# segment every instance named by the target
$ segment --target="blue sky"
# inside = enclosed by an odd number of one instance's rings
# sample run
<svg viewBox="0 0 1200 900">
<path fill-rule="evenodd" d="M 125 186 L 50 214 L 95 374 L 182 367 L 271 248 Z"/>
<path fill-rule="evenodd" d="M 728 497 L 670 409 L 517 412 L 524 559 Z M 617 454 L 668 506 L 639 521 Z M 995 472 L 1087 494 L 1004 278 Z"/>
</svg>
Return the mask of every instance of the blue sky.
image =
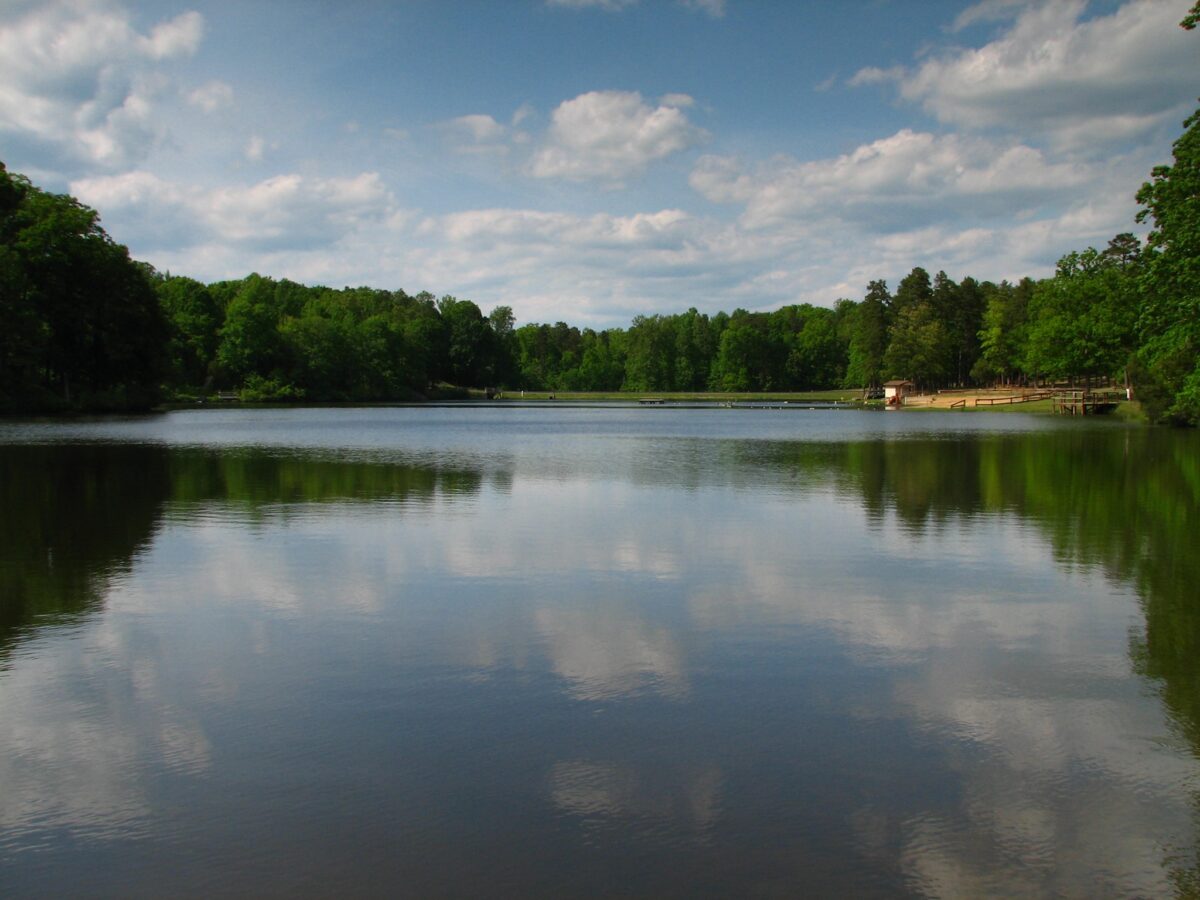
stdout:
<svg viewBox="0 0 1200 900">
<path fill-rule="evenodd" d="M 914 266 L 995 280 L 1050 274 L 1057 257 L 1134 228 L 1134 194 L 1154 163 L 1164 162 L 1200 92 L 1200 37 L 1177 28 L 1188 0 L 986 0 L 982 2 L 698 0 L 400 0 L 396 2 L 121 2 L 117 0 L 0 0 L 0 160 L 47 188 L 73 193 L 99 210 L 111 235 L 160 269 L 209 281 L 257 272 L 311 283 L 425 290 L 514 308 L 519 322 L 564 320 L 578 325 L 624 325 L 637 313 L 758 309 L 860 296 L 871 278 L 896 280 Z"/>
</svg>

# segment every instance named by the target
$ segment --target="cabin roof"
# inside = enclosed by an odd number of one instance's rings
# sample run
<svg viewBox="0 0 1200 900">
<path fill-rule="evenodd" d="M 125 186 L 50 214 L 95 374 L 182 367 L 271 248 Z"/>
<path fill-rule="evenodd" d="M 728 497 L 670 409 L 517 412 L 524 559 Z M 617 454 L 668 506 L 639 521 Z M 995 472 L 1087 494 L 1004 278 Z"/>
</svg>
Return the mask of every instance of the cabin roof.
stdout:
<svg viewBox="0 0 1200 900">
<path fill-rule="evenodd" d="M 908 385 L 912 385 L 912 382 L 907 380 L 892 380 L 884 383 L 883 387 L 896 387 Z"/>
</svg>

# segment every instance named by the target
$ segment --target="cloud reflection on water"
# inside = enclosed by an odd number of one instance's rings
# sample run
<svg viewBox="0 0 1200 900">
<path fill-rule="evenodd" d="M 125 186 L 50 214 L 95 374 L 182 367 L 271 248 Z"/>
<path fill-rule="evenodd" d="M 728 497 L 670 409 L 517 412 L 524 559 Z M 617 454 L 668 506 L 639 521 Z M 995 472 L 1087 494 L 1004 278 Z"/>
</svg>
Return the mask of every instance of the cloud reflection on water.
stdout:
<svg viewBox="0 0 1200 900">
<path fill-rule="evenodd" d="M 803 784 L 823 763 L 783 752 L 822 716 L 831 716 L 849 754 L 882 729 L 898 727 L 904 735 L 879 773 L 865 769 L 840 808 L 813 810 L 812 819 L 849 828 L 858 849 L 882 868 L 896 866 L 919 894 L 1076 893 L 1084 882 L 1120 894 L 1164 891 L 1163 854 L 1190 841 L 1192 759 L 1161 743 L 1171 724 L 1130 671 L 1129 633 L 1140 626 L 1134 590 L 1098 565 L 1066 565 L 1041 520 L 1006 503 L 984 515 L 974 499 L 956 505 L 872 493 L 868 477 L 820 452 L 791 479 L 788 460 L 759 445 L 747 453 L 763 470 L 746 468 L 737 448 L 722 445 L 715 455 L 736 473 L 707 482 L 710 464 L 690 444 L 683 461 L 698 468 L 681 481 L 660 460 L 620 478 L 511 473 L 454 480 L 468 490 L 439 490 L 433 476 L 405 476 L 402 501 L 387 473 L 357 473 L 349 482 L 393 485 L 378 495 L 340 488 L 291 501 L 179 500 L 127 575 L 105 586 L 103 608 L 77 626 L 83 640 L 51 630 L 22 645 L 0 677 L 0 824 L 18 834 L 55 822 L 91 833 L 134 830 L 157 811 L 138 783 L 138 766 L 147 763 L 187 778 L 211 771 L 220 740 L 194 711 L 250 710 L 264 670 L 284 686 L 330 681 L 358 691 L 345 666 L 419 680 L 443 669 L 475 686 L 545 684 L 563 702 L 610 715 L 636 736 L 652 734 L 634 712 L 649 710 L 683 734 L 702 733 L 722 686 L 749 659 L 763 671 L 745 707 L 776 716 L 739 745 L 750 760 L 760 750 Z M 739 763 L 729 744 L 696 742 L 685 755 L 650 755 L 634 741 L 609 740 L 585 753 L 539 734 L 524 739 L 559 747 L 543 761 L 545 798 L 569 818 L 632 823 L 645 840 L 719 839 L 741 804 Z M 902 781 L 919 766 L 936 774 L 945 795 L 913 797 Z M 409 688 L 384 684 L 379 698 L 400 704 Z M 317 707 L 313 727 L 327 730 L 335 713 Z M 358 648 L 354 657 L 323 655 L 348 641 Z M 842 677 L 873 679 L 871 690 L 836 683 Z M 316 653 L 297 661 L 297 643 Z"/>
</svg>

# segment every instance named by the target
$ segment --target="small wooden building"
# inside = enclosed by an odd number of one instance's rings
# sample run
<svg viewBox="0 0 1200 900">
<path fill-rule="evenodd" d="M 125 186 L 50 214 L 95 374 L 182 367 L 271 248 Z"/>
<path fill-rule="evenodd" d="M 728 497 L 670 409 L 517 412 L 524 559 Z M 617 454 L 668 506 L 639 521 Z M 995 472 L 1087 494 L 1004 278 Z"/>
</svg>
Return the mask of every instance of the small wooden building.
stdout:
<svg viewBox="0 0 1200 900">
<path fill-rule="evenodd" d="M 913 390 L 913 382 L 906 380 L 893 380 L 884 383 L 884 397 L 886 405 L 890 407 L 895 406 L 902 406 L 904 403 L 904 398 Z"/>
</svg>

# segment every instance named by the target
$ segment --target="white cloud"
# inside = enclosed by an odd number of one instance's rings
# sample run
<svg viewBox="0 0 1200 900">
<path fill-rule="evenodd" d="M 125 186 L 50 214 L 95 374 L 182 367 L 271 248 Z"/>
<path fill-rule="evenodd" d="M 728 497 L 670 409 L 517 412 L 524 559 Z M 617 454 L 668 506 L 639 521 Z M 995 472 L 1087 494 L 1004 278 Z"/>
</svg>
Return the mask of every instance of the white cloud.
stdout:
<svg viewBox="0 0 1200 900">
<path fill-rule="evenodd" d="M 407 261 L 414 284 L 432 285 L 487 305 L 502 303 L 512 306 L 522 321 L 552 321 L 559 319 L 590 325 L 625 324 L 636 314 L 697 305 L 715 311 L 727 298 L 732 286 L 748 278 L 761 266 L 771 242 L 747 242 L 726 226 L 672 209 L 621 216 L 606 214 L 584 215 L 523 209 L 492 209 L 468 211 L 423 219 L 407 247 Z"/>
<path fill-rule="evenodd" d="M 637 92 L 593 91 L 563 102 L 554 110 L 544 146 L 535 155 L 529 171 L 536 177 L 617 182 L 641 174 L 650 163 L 697 145 L 707 137 L 705 132 L 691 124 L 679 107 L 674 105 L 649 106 Z"/>
<path fill-rule="evenodd" d="M 155 26 L 148 37 L 142 38 L 139 43 L 148 57 L 156 60 L 169 58 L 180 55 L 189 55 L 195 52 L 203 36 L 204 24 L 202 16 L 198 12 L 190 11 L 181 14 L 173 19 Z"/>
<path fill-rule="evenodd" d="M 940 136 L 904 130 L 835 158 L 805 162 L 781 156 L 748 170 L 733 158 L 706 156 L 699 160 L 691 176 L 691 186 L 713 202 L 744 204 L 746 226 L 761 227 L 786 219 L 802 219 L 826 224 L 830 219 L 855 222 L 874 230 L 890 231 L 910 227 L 931 216 L 951 220 L 969 216 L 1006 216 L 1031 206 L 1039 206 L 1084 183 L 1090 174 L 1086 167 L 1048 160 L 1041 151 L 1021 144 L 998 144 L 988 140 L 951 135 Z"/>
<path fill-rule="evenodd" d="M 659 102 L 661 106 L 684 109 L 693 107 L 696 104 L 694 98 L 687 94 L 681 93 L 669 93 L 660 98 Z"/>
<path fill-rule="evenodd" d="M 188 11 L 156 26 L 147 34 L 137 32 L 122 9 L 98 0 L 65 1 L 30 7 L 24 15 L 0 25 L 0 135 L 42 157 L 52 156 L 64 163 L 88 163 L 119 168 L 143 158 L 162 134 L 154 118 L 154 102 L 165 88 L 155 64 L 195 53 L 203 34 L 203 17 Z"/>
<path fill-rule="evenodd" d="M 536 112 L 532 105 L 524 102 L 513 114 L 511 118 L 511 126 L 515 128 L 519 126 L 528 119 L 534 116 Z"/>
<path fill-rule="evenodd" d="M 261 161 L 263 157 L 266 144 L 262 137 L 255 135 L 250 138 L 247 143 L 244 152 L 245 158 L 250 161 L 254 162 Z"/>
<path fill-rule="evenodd" d="M 901 97 L 920 104 L 942 122 L 969 128 L 996 127 L 1047 134 L 1059 145 L 1074 146 L 1120 140 L 1181 116 L 1200 89 L 1200 70 L 1196 67 L 1194 39 L 1178 27 L 1184 5 L 1162 0 L 1131 0 L 1110 15 L 1084 18 L 1085 0 L 1063 0 L 1023 7 L 1012 26 L 1002 36 L 978 49 L 960 49 L 932 57 L 899 78 Z M 853 80 L 860 84 L 884 79 L 879 70 L 862 70 Z M 977 16 L 1005 9 L 1006 4 L 975 8 Z"/>
<path fill-rule="evenodd" d="M 830 90 L 837 84 L 838 78 L 837 73 L 832 74 L 815 85 L 813 89 L 815 92 L 822 93 Z"/>
<path fill-rule="evenodd" d="M 897 66 L 886 69 L 875 67 L 867 67 L 860 70 L 848 80 L 847 84 L 853 87 L 878 84 L 902 80 L 906 73 L 905 68 Z"/>
<path fill-rule="evenodd" d="M 476 142 L 480 142 L 498 139 L 505 135 L 506 129 L 490 115 L 474 114 L 459 117 L 450 121 L 449 126 L 456 130 L 469 135 Z"/>
<path fill-rule="evenodd" d="M 959 13 L 949 30 L 953 32 L 958 32 L 979 22 L 986 22 L 997 21 L 1015 17 L 1021 9 L 1030 5 L 1033 0 L 982 0 Z"/>
<path fill-rule="evenodd" d="M 426 234 L 436 233 L 454 242 L 476 242 L 490 244 L 498 240 L 510 240 L 528 243 L 558 241 L 579 246 L 627 247 L 632 244 L 674 244 L 676 239 L 689 224 L 689 217 L 678 209 L 624 216 L 600 214 L 587 216 L 519 209 L 491 209 L 462 212 L 425 220 L 421 227 Z"/>
<path fill-rule="evenodd" d="M 396 210 L 393 200 L 377 173 L 364 173 L 352 178 L 313 179 L 291 174 L 278 176 L 250 185 L 208 190 L 199 187 L 168 182 L 148 172 L 132 172 L 117 176 L 86 179 L 72 183 L 70 190 L 84 202 L 103 210 L 106 219 L 118 222 L 117 239 L 151 248 L 159 241 L 175 246 L 235 247 L 250 251 L 309 250 L 336 242 L 366 226 L 379 227 Z"/>
<path fill-rule="evenodd" d="M 451 150 L 456 153 L 475 157 L 502 156 L 511 152 L 511 144 L 524 144 L 530 139 L 526 133 L 511 129 L 487 114 L 470 114 L 442 122 L 435 126 Z M 519 121 L 531 115 L 531 110 L 523 105 L 514 115 L 514 120 Z"/>
<path fill-rule="evenodd" d="M 220 109 L 230 106 L 233 102 L 234 91 L 230 84 L 214 79 L 187 93 L 187 102 L 207 113 L 212 113 Z"/>
</svg>

